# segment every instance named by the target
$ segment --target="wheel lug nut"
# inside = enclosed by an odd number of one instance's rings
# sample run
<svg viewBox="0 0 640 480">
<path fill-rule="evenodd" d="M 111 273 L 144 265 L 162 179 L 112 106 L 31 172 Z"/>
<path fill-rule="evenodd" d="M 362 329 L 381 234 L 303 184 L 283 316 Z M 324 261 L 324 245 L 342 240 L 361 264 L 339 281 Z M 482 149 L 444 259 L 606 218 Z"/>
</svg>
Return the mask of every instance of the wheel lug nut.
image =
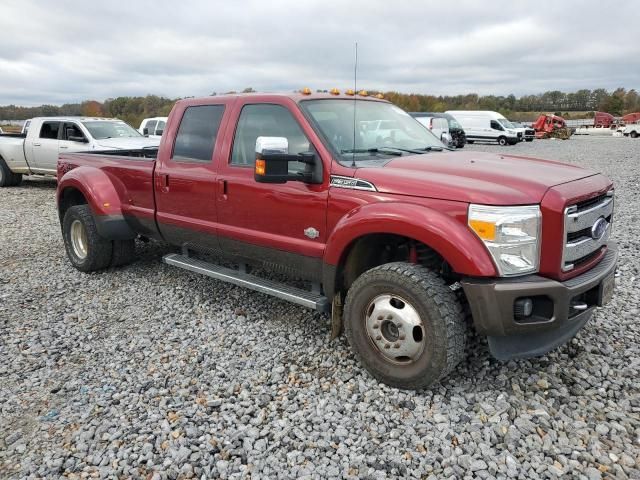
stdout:
<svg viewBox="0 0 640 480">
<path fill-rule="evenodd" d="M 393 317 L 390 313 L 388 316 L 387 314 L 387 319 L 389 320 L 393 319 Z"/>
<path fill-rule="evenodd" d="M 405 339 L 405 335 L 400 335 L 399 338 L 399 340 L 403 340 Z"/>
<path fill-rule="evenodd" d="M 391 348 L 390 347 L 390 345 L 389 344 L 385 344 L 384 348 L 387 349 Z"/>
<path fill-rule="evenodd" d="M 379 334 L 376 338 L 377 341 L 378 339 L 378 341 L 382 339 L 382 338 Z"/>
<path fill-rule="evenodd" d="M 383 318 L 383 315 L 380 315 L 376 318 L 379 320 L 383 320 L 384 316 Z"/>
<path fill-rule="evenodd" d="M 396 348 L 396 349 L 400 347 L 400 345 L 401 344 L 398 343 L 394 344 L 394 348 Z"/>
<path fill-rule="evenodd" d="M 381 326 L 380 325 L 376 323 L 376 324 L 373 325 L 374 330 L 375 329 L 377 329 Z"/>
</svg>

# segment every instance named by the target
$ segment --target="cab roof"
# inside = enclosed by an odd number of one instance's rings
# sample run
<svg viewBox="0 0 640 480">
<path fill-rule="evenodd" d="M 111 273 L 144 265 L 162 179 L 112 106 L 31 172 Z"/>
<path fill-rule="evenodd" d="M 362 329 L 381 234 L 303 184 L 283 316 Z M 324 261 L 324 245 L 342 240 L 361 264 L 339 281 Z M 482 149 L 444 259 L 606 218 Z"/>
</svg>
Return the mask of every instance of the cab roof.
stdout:
<svg viewBox="0 0 640 480">
<path fill-rule="evenodd" d="M 288 98 L 297 103 L 307 100 L 330 99 L 340 99 L 373 101 L 391 103 L 387 100 L 378 98 L 372 95 L 349 95 L 342 91 L 338 94 L 321 92 L 309 93 L 296 92 L 288 93 L 266 93 L 260 92 L 227 94 L 195 98 L 190 98 L 181 100 L 177 103 L 185 103 L 189 105 L 210 104 L 216 101 L 229 101 L 238 98 L 252 98 L 259 102 L 263 101 L 266 102 L 271 101 L 275 98 Z"/>
</svg>

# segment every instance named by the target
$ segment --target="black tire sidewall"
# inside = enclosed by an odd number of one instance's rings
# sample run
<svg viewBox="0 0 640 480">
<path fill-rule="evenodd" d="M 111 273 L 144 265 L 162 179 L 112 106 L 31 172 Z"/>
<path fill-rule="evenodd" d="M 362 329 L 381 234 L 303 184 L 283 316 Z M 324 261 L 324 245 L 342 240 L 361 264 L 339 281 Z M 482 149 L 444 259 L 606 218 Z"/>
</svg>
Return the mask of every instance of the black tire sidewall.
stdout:
<svg viewBox="0 0 640 480">
<path fill-rule="evenodd" d="M 432 299 L 420 292 L 419 284 L 408 284 L 400 274 L 396 274 L 394 280 L 376 278 L 364 284 L 354 284 L 355 291 L 351 292 L 345 310 L 345 327 L 349 340 L 356 355 L 373 376 L 390 385 L 402 388 L 410 388 L 414 385 L 421 386 L 430 384 L 440 379 L 447 366 L 447 334 L 445 326 Z M 366 333 L 365 312 L 370 302 L 377 296 L 384 294 L 396 295 L 407 301 L 415 308 L 423 322 L 425 347 L 418 360 L 409 364 L 395 364 L 385 359 Z"/>
<path fill-rule="evenodd" d="M 109 265 L 111 259 L 112 247 L 110 242 L 98 236 L 96 227 L 88 205 L 78 205 L 69 208 L 66 212 L 62 223 L 63 238 L 67 255 L 74 267 L 81 271 L 87 272 L 103 268 Z M 87 238 L 87 256 L 83 259 L 79 258 L 74 252 L 70 235 L 71 225 L 76 220 L 81 222 L 85 230 Z"/>
<path fill-rule="evenodd" d="M 507 141 L 505 137 L 499 137 L 498 140 L 498 144 L 501 146 L 505 146 L 507 145 Z"/>
</svg>

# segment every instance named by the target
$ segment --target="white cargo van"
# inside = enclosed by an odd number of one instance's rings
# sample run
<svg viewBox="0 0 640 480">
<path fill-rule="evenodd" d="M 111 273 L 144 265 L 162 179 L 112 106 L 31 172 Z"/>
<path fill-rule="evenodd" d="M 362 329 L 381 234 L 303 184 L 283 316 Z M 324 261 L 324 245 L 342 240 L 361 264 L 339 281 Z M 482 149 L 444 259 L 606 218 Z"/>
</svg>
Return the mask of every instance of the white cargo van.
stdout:
<svg viewBox="0 0 640 480">
<path fill-rule="evenodd" d="M 522 140 L 522 132 L 518 132 L 514 126 L 504 117 L 499 113 L 492 111 L 473 111 L 451 110 L 446 112 L 454 117 L 461 125 L 465 132 L 468 144 L 478 141 L 496 142 L 501 145 L 513 145 Z"/>
</svg>

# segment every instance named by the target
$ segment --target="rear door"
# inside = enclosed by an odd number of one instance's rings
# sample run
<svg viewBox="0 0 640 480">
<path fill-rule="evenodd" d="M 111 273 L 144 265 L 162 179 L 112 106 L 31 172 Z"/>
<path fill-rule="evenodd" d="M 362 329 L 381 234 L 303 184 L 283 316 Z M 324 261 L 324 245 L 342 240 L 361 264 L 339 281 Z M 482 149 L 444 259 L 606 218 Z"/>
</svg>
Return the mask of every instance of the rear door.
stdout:
<svg viewBox="0 0 640 480">
<path fill-rule="evenodd" d="M 330 159 L 322 159 L 310 138 L 317 138 L 295 106 L 283 102 L 252 104 L 250 99 L 245 99 L 234 108 L 235 130 L 231 147 L 219 169 L 218 214 L 220 244 L 226 253 L 260 262 L 270 267 L 274 265 L 284 266 L 302 276 L 314 280 L 319 280 L 325 243 L 327 239 L 326 216 L 328 193 Z M 257 183 L 254 178 L 256 138 L 260 136 L 288 138 L 289 154 L 313 151 L 318 162 L 323 162 L 324 182 L 316 185 L 293 181 L 281 184 Z"/>
<path fill-rule="evenodd" d="M 33 165 L 30 165 L 33 170 L 41 172 L 55 172 L 57 166 L 57 162 L 59 147 L 59 135 L 61 132 L 62 121 L 43 121 L 40 127 L 40 131 L 34 137 L 32 145 L 32 151 Z"/>
<path fill-rule="evenodd" d="M 165 240 L 172 244 L 200 250 L 205 249 L 218 249 L 216 222 L 216 174 L 214 166 L 214 160 L 219 149 L 216 145 L 222 140 L 221 127 L 226 104 L 222 103 L 208 105 L 186 106 L 181 113 L 181 119 L 174 136 L 174 142 L 171 148 L 161 148 L 154 176 L 157 212 L 156 217 L 160 231 Z"/>
</svg>

